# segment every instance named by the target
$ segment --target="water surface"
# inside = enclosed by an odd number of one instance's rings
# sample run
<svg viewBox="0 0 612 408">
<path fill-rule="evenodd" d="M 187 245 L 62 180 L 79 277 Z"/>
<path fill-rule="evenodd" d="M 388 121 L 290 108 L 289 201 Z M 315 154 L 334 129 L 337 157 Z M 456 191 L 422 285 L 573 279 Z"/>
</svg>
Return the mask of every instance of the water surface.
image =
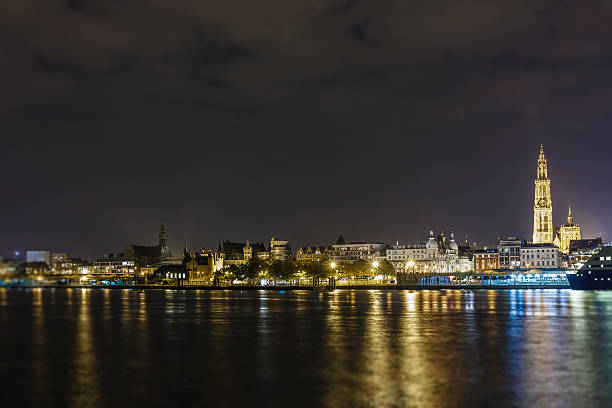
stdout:
<svg viewBox="0 0 612 408">
<path fill-rule="evenodd" d="M 23 290 L 0 288 L 0 401 L 2 406 L 135 406 L 259 406 L 280 407 L 303 406 L 424 406 L 447 407 L 470 406 L 609 406 L 612 395 L 612 293 L 562 290 L 504 290 L 344 291 L 313 293 L 309 291 L 199 291 L 96 289 L 41 289 Z"/>
</svg>

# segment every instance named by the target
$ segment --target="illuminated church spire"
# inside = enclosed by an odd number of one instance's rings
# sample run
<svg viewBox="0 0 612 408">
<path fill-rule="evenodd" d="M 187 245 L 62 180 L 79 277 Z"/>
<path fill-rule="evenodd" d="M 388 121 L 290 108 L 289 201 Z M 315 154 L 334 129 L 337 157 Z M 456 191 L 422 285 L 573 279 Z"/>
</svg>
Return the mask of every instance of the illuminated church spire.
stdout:
<svg viewBox="0 0 612 408">
<path fill-rule="evenodd" d="M 540 152 L 539 155 L 538 160 L 537 175 L 537 179 L 540 180 L 546 180 L 548 179 L 547 170 L 547 162 L 543 149 L 543 145 L 541 144 Z"/>
<path fill-rule="evenodd" d="M 567 221 L 567 225 L 569 226 L 572 226 L 573 224 L 573 219 L 571 211 L 571 203 L 569 206 Z"/>
<path fill-rule="evenodd" d="M 533 243 L 553 243 L 553 230 L 552 207 L 550 188 L 550 180 L 547 171 L 547 161 L 544 154 L 543 145 L 541 145 L 537 165 L 537 177 L 535 181 L 534 214 L 533 229 Z"/>
</svg>

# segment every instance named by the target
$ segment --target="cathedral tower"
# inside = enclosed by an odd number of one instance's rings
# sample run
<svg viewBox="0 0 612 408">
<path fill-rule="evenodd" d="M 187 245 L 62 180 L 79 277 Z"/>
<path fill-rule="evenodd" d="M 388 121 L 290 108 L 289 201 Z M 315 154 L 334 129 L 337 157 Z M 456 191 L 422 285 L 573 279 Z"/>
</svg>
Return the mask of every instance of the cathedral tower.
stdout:
<svg viewBox="0 0 612 408">
<path fill-rule="evenodd" d="M 160 256 L 163 260 L 171 256 L 168 245 L 165 225 L 163 223 L 160 227 L 158 246 L 160 247 Z"/>
<path fill-rule="evenodd" d="M 534 218 L 533 227 L 533 243 L 553 243 L 553 230 L 552 207 L 550 188 L 550 180 L 547 173 L 547 163 L 542 146 L 541 144 L 537 167 L 537 177 L 535 180 Z"/>
</svg>

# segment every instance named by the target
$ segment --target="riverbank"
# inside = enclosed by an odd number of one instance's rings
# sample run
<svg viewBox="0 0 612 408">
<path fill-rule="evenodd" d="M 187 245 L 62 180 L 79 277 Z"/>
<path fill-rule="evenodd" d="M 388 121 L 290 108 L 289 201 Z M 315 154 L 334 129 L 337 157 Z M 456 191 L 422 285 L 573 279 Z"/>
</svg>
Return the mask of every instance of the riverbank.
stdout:
<svg viewBox="0 0 612 408">
<path fill-rule="evenodd" d="M 123 285 L 107 286 L 85 285 L 7 285 L 0 288 L 25 289 L 45 288 L 50 289 L 93 289 L 134 290 L 207 290 L 211 291 L 226 290 L 237 290 L 241 291 L 248 290 L 296 291 L 294 290 L 319 291 L 328 291 L 327 286 L 319 286 L 315 287 L 309 286 L 251 286 L 243 285 L 221 286 L 181 286 L 159 285 Z M 419 285 L 366 285 L 336 286 L 335 290 L 443 290 L 512 290 L 535 289 L 570 289 L 569 285 L 539 285 L 535 284 L 521 285 L 433 285 L 429 286 Z"/>
</svg>

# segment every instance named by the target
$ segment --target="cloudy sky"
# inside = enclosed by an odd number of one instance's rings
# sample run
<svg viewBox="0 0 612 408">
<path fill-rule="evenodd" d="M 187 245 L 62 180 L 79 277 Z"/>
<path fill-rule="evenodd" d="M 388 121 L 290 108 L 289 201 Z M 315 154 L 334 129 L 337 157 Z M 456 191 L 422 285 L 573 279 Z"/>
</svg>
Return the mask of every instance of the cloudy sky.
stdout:
<svg viewBox="0 0 612 408">
<path fill-rule="evenodd" d="M 549 162 L 555 222 L 563 223 L 569 202 L 585 236 L 612 235 L 609 129 L 612 121 L 612 3 L 605 1 L 435 1 L 421 2 L 374 0 L 309 1 L 95 0 L 9 0 L 0 10 L 0 118 L 2 125 L 2 188 L 0 249 L 50 249 L 90 258 L 123 248 L 127 242 L 155 245 L 159 223 L 166 223 L 172 247 L 216 247 L 219 240 L 267 240 L 272 236 L 291 240 L 293 246 L 333 242 L 341 232 L 347 240 L 424 241 L 429 229 L 454 231 L 462 241 L 468 232 L 471 241 L 495 243 L 499 235 L 531 236 L 533 184 L 539 147 L 542 142 Z"/>
</svg>

